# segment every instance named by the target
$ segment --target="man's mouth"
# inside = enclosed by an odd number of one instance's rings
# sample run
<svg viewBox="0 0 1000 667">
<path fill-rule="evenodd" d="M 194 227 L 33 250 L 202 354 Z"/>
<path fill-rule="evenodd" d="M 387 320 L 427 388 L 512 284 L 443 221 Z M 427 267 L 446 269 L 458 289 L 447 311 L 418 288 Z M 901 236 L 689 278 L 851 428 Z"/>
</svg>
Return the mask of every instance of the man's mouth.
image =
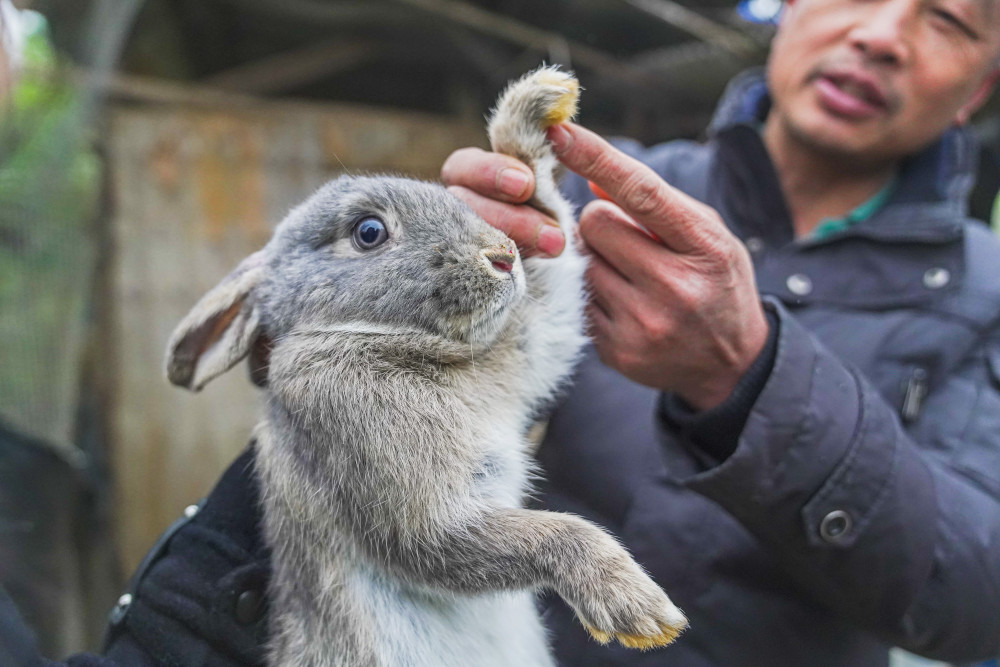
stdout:
<svg viewBox="0 0 1000 667">
<path fill-rule="evenodd" d="M 836 115 L 853 119 L 863 119 L 872 117 L 888 111 L 890 107 L 889 98 L 883 87 L 877 79 L 865 73 L 849 71 L 829 71 L 820 75 L 816 80 L 816 86 L 822 103 L 825 108 Z"/>
</svg>

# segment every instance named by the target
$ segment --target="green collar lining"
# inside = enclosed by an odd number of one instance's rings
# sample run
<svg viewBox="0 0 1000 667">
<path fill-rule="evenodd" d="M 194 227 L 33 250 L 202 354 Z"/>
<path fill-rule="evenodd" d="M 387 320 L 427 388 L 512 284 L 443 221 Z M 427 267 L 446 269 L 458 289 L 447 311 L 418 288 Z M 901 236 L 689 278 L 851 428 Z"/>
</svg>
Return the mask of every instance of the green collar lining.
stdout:
<svg viewBox="0 0 1000 667">
<path fill-rule="evenodd" d="M 883 188 L 868 200 L 849 212 L 846 216 L 838 218 L 827 218 L 820 222 L 810 235 L 810 239 L 817 240 L 824 239 L 835 233 L 845 230 L 852 226 L 865 221 L 869 219 L 882 209 L 895 191 L 897 186 L 897 177 L 893 176 Z"/>
</svg>

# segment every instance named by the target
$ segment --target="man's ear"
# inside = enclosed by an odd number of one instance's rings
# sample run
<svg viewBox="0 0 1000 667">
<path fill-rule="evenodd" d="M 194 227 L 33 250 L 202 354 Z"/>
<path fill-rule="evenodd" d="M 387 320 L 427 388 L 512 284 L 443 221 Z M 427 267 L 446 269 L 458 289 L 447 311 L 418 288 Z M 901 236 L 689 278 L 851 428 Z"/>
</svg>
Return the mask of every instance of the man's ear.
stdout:
<svg viewBox="0 0 1000 667">
<path fill-rule="evenodd" d="M 974 113 L 980 109 L 988 100 L 1000 78 L 1000 67 L 994 67 L 992 71 L 986 76 L 980 85 L 965 104 L 957 112 L 955 120 L 956 124 L 961 125 L 968 123 Z"/>
<path fill-rule="evenodd" d="M 263 249 L 241 261 L 239 266 L 201 299 L 175 329 L 168 344 L 165 368 L 167 377 L 173 384 L 197 391 L 214 378 L 226 371 L 246 356 L 259 336 L 259 314 L 250 296 L 266 271 L 267 263 Z"/>
</svg>

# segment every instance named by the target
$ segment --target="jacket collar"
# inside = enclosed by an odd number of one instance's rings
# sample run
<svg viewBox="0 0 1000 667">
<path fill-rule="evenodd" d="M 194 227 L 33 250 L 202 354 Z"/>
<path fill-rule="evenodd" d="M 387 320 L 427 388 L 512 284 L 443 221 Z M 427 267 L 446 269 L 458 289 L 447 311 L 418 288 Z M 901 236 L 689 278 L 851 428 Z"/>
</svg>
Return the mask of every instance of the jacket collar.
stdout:
<svg viewBox="0 0 1000 667">
<path fill-rule="evenodd" d="M 870 219 L 856 226 L 855 233 L 885 239 L 904 237 L 914 240 L 948 240 L 960 233 L 961 221 L 967 217 L 969 193 L 974 185 L 979 146 L 971 133 L 963 128 L 953 127 L 934 143 L 902 163 L 899 173 L 899 185 L 887 205 Z M 771 105 L 764 69 L 756 68 L 743 72 L 731 81 L 723 95 L 708 130 L 709 137 L 722 141 L 736 128 L 757 127 L 764 121 Z"/>
</svg>

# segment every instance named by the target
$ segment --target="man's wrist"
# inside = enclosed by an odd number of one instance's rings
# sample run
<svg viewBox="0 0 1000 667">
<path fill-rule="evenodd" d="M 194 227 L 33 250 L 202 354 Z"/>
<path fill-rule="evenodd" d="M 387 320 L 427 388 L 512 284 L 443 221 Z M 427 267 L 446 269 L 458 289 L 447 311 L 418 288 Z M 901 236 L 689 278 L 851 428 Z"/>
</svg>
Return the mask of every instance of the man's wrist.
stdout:
<svg viewBox="0 0 1000 667">
<path fill-rule="evenodd" d="M 751 343 L 746 346 L 747 352 L 744 363 L 730 368 L 725 373 L 718 373 L 701 386 L 674 392 L 696 411 L 709 411 L 725 403 L 741 385 L 744 379 L 764 353 L 768 345 L 772 343 L 777 320 L 776 316 L 762 308 L 760 321 L 754 323 L 755 334 Z"/>
<path fill-rule="evenodd" d="M 661 399 L 660 414 L 666 424 L 681 435 L 682 440 L 696 447 L 715 462 L 721 462 L 730 456 L 735 449 L 748 417 L 770 376 L 776 355 L 779 330 L 779 319 L 772 310 L 764 310 L 768 328 L 768 334 L 761 351 L 730 393 L 722 402 L 707 410 L 699 410 L 678 396 L 665 393 Z"/>
</svg>

